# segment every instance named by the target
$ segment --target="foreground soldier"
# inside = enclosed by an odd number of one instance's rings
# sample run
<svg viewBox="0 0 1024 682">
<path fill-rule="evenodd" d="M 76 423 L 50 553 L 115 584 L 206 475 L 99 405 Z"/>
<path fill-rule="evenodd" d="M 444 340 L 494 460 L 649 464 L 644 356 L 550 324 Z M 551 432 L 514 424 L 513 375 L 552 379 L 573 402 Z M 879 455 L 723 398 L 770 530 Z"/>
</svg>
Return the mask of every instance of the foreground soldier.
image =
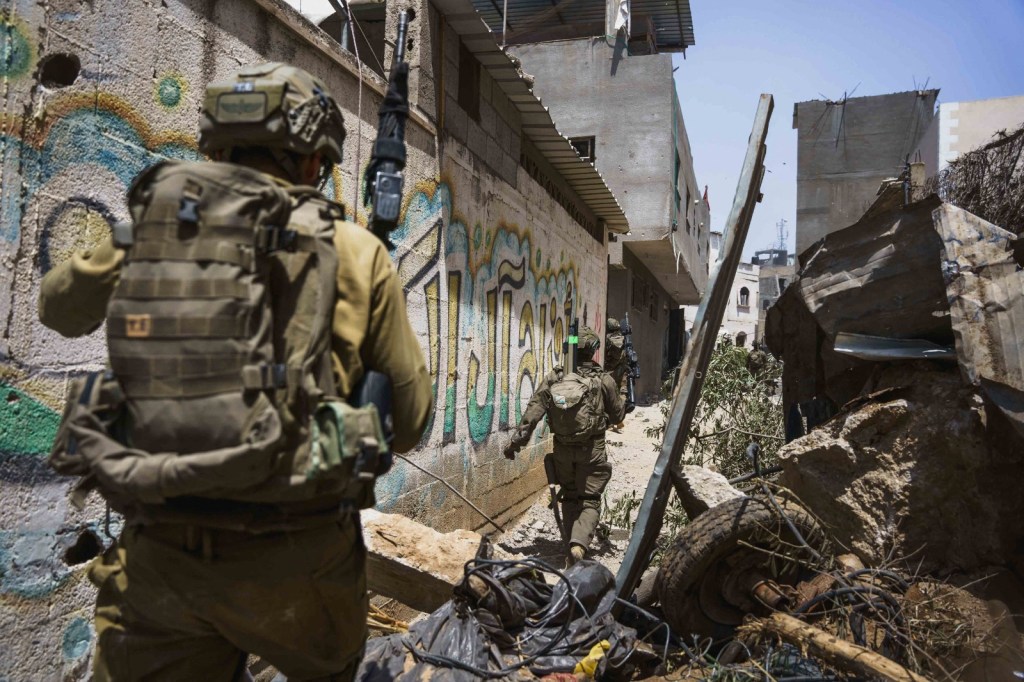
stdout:
<svg viewBox="0 0 1024 682">
<path fill-rule="evenodd" d="M 580 329 L 577 356 L 581 365 L 574 374 L 557 368 L 547 376 L 531 398 L 510 443 L 504 450 L 505 457 L 513 459 L 518 450 L 527 444 L 535 427 L 546 414 L 554 439 L 555 478 L 561 489 L 563 521 L 570 534 L 568 561 L 570 565 L 584 558 L 599 521 L 601 496 L 611 476 L 612 467 L 607 460 L 605 445 L 605 431 L 608 425 L 620 423 L 625 416 L 625 406 L 612 377 L 592 360 L 600 345 L 599 337 L 590 328 Z"/>
<path fill-rule="evenodd" d="M 340 160 L 344 132 L 341 111 L 318 79 L 297 68 L 271 63 L 242 70 L 227 82 L 210 84 L 202 114 L 199 148 L 221 163 L 161 164 L 140 174 L 128 195 L 134 225 L 118 225 L 113 240 L 75 256 L 45 276 L 40 294 L 40 320 L 68 337 L 90 333 L 106 319 L 111 372 L 76 384 L 50 460 L 60 472 L 84 476 L 77 493 L 96 487 L 125 518 L 123 535 L 88 570 L 97 595 L 95 673 L 97 680 L 232 680 L 242 678 L 247 653 L 257 654 L 292 679 L 352 679 L 366 638 L 365 554 L 357 510 L 373 505 L 373 477 L 387 468 L 385 437 L 375 409 L 350 407 L 345 401 L 368 370 L 388 376 L 394 388 L 394 451 L 405 452 L 417 444 L 431 409 L 430 378 L 406 314 L 402 288 L 385 248 L 373 234 L 344 219 L 344 211 L 312 187 Z"/>
</svg>

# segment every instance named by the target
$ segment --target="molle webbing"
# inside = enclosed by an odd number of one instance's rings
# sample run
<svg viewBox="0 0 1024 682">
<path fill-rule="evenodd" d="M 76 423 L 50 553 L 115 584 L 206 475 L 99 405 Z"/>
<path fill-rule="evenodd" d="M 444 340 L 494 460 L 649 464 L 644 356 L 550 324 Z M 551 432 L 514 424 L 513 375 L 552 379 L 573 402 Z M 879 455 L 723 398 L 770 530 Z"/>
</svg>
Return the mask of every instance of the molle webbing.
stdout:
<svg viewBox="0 0 1024 682">
<path fill-rule="evenodd" d="M 252 248 L 213 238 L 198 238 L 185 242 L 138 241 L 130 249 L 130 259 L 135 260 L 195 262 L 217 262 L 235 265 L 247 272 L 253 271 L 256 257 Z"/>
<path fill-rule="evenodd" d="M 129 299 L 197 299 L 218 298 L 247 299 L 251 294 L 249 283 L 233 279 L 210 279 L 204 280 L 190 279 L 158 278 L 156 279 L 134 279 L 123 283 L 120 288 L 122 295 Z"/>
<path fill-rule="evenodd" d="M 145 339 L 190 338 L 225 339 L 244 338 L 250 334 L 251 324 L 249 315 L 235 315 L 155 316 L 147 314 L 131 314 L 115 312 L 108 317 L 108 336 L 112 338 Z"/>
</svg>

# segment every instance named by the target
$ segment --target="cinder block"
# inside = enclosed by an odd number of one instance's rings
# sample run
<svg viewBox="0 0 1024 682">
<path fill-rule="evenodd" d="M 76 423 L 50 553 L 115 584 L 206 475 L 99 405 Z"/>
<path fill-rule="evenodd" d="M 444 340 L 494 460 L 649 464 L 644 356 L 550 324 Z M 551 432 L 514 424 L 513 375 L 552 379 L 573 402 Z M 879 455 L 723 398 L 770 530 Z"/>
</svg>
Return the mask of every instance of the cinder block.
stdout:
<svg viewBox="0 0 1024 682">
<path fill-rule="evenodd" d="M 468 142 L 468 124 L 469 120 L 465 111 L 459 106 L 454 98 L 450 96 L 446 98 L 445 114 L 445 127 L 451 135 L 464 144 Z"/>
<path fill-rule="evenodd" d="M 486 69 L 482 68 L 480 70 L 480 80 L 479 87 L 482 103 L 490 103 L 491 99 L 493 80 L 489 73 Z"/>
<path fill-rule="evenodd" d="M 468 120 L 468 137 L 467 141 L 470 151 L 482 159 L 486 160 L 488 137 L 480 125 L 472 120 Z"/>
<path fill-rule="evenodd" d="M 496 134 L 496 127 L 497 117 L 494 108 L 486 101 L 481 101 L 480 106 L 480 125 L 487 134 L 492 135 Z"/>
</svg>

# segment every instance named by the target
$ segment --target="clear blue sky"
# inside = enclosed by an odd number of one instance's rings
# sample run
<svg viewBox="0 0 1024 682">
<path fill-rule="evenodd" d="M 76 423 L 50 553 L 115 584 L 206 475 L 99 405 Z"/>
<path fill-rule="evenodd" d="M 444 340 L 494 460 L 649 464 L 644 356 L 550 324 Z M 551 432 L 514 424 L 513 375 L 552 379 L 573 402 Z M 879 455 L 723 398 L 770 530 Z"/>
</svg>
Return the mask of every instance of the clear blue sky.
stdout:
<svg viewBox="0 0 1024 682">
<path fill-rule="evenodd" d="M 855 97 L 911 90 L 924 84 L 940 89 L 939 102 L 965 101 L 1024 94 L 1024 0 L 774 0 L 691 0 L 696 46 L 674 57 L 677 88 L 692 150 L 698 184 L 709 186 L 713 230 L 722 230 L 732 200 L 760 92 L 773 93 L 776 102 L 768 135 L 763 202 L 756 207 L 744 252 L 744 258 L 776 241 L 776 222 L 781 218 L 788 220 L 789 248 L 793 249 L 796 223 L 796 131 L 792 129 L 793 103 L 824 97 L 838 99 L 856 87 Z"/>
</svg>

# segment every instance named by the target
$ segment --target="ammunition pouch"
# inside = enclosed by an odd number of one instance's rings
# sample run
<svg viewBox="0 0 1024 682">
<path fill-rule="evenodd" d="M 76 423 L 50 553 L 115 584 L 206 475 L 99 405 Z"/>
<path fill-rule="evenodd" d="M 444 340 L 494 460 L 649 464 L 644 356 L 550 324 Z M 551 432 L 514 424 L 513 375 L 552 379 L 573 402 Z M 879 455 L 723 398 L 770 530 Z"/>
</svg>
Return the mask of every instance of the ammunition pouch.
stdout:
<svg viewBox="0 0 1024 682">
<path fill-rule="evenodd" d="M 376 405 L 370 403 L 357 408 L 341 400 L 326 400 L 318 407 L 311 423 L 311 449 L 307 479 L 325 479 L 340 478 L 346 481 L 343 506 L 361 510 L 375 505 L 374 481 L 390 469 L 392 461 L 390 450 Z"/>
</svg>

